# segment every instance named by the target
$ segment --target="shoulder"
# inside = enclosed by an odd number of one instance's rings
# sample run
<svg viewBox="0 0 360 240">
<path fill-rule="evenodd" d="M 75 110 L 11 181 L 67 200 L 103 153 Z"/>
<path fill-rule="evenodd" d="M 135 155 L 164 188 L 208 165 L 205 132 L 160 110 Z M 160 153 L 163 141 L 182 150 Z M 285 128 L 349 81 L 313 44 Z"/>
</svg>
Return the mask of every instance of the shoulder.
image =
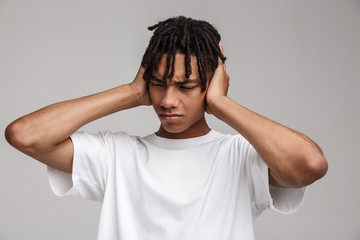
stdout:
<svg viewBox="0 0 360 240">
<path fill-rule="evenodd" d="M 131 135 L 125 132 L 121 132 L 101 131 L 97 133 L 92 133 L 84 131 L 78 131 L 71 135 L 72 142 L 78 142 L 84 144 L 90 144 L 88 145 L 94 144 L 107 146 L 110 145 L 114 145 L 119 146 L 119 142 L 122 145 L 131 144 L 135 144 L 139 142 L 140 137 Z"/>
<path fill-rule="evenodd" d="M 215 142 L 218 148 L 222 149 L 222 152 L 227 152 L 236 158 L 239 158 L 244 160 L 245 161 L 251 161 L 252 159 L 256 159 L 258 158 L 258 154 L 254 147 L 250 144 L 248 140 L 240 134 L 239 133 L 233 134 L 226 134 L 218 132 L 216 132 L 216 142 Z"/>
<path fill-rule="evenodd" d="M 214 141 L 221 142 L 225 144 L 229 144 L 234 145 L 232 144 L 239 145 L 248 145 L 249 143 L 242 135 L 238 133 L 234 134 L 224 133 L 214 130 L 211 131 L 213 131 Z"/>
</svg>

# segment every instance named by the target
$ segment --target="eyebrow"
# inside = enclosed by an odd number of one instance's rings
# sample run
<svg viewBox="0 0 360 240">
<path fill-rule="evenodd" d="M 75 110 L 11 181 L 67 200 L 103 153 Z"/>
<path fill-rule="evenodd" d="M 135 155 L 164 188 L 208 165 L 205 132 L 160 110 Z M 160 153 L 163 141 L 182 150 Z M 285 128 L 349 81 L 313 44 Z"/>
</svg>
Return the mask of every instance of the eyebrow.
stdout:
<svg viewBox="0 0 360 240">
<path fill-rule="evenodd" d="M 175 82 L 176 84 L 180 84 L 195 83 L 199 83 L 200 80 L 198 79 L 185 79 L 182 81 Z M 153 75 L 151 76 L 151 80 L 152 80 L 163 83 L 165 82 L 163 80 L 158 78 Z"/>
</svg>

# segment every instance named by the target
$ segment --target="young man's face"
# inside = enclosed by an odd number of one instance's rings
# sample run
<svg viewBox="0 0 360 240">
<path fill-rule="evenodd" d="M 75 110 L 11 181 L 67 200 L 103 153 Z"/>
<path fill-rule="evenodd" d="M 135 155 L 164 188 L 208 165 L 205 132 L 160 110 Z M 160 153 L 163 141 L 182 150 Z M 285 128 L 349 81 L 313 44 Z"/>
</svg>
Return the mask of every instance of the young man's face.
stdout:
<svg viewBox="0 0 360 240">
<path fill-rule="evenodd" d="M 163 55 L 160 61 L 158 70 L 154 71 L 149 86 L 149 92 L 153 107 L 161 122 L 161 126 L 157 134 L 160 136 L 170 138 L 185 138 L 201 136 L 205 134 L 210 130 L 206 123 L 204 115 L 205 109 L 205 99 L 206 91 L 201 92 L 202 85 L 201 84 L 197 66 L 197 61 L 195 56 L 191 56 L 191 65 L 192 73 L 187 81 L 185 77 L 185 65 L 184 54 L 177 53 L 175 56 L 174 70 L 175 69 L 174 75 L 171 79 L 167 79 L 167 83 L 165 85 L 161 80 L 163 77 L 166 67 L 166 62 L 167 54 Z M 171 63 L 169 71 L 171 73 Z"/>
</svg>

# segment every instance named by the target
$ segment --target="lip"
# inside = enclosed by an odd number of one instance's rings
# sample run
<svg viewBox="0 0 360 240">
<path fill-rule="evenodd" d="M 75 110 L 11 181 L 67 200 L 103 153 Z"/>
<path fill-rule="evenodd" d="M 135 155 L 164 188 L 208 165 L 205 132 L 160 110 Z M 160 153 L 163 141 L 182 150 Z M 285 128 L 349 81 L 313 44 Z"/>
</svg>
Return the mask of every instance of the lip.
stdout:
<svg viewBox="0 0 360 240">
<path fill-rule="evenodd" d="M 168 122 L 174 122 L 180 120 L 183 116 L 184 115 L 176 114 L 159 114 L 160 118 Z"/>
</svg>

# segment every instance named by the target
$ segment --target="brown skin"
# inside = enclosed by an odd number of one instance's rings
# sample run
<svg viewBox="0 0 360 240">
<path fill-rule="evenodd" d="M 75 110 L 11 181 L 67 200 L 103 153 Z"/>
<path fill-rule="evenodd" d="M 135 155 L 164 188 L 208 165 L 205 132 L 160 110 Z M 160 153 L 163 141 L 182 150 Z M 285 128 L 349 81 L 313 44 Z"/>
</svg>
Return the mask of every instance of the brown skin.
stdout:
<svg viewBox="0 0 360 240">
<path fill-rule="evenodd" d="M 197 68 L 196 60 L 196 56 L 191 56 L 191 62 L 192 72 L 187 81 L 185 77 L 185 62 L 183 54 L 176 54 L 175 58 L 174 69 L 175 69 L 173 79 L 168 79 L 165 85 L 161 80 L 166 68 L 166 56 L 162 57 L 158 70 L 153 73 L 154 77 L 149 84 L 149 92 L 153 107 L 159 118 L 161 123 L 160 128 L 157 133 L 158 136 L 169 138 L 188 138 L 201 136 L 207 134 L 210 130 L 206 122 L 204 114 L 205 112 L 205 103 L 206 91 L 201 92 L 201 84 Z"/>
<path fill-rule="evenodd" d="M 151 103 L 148 94 L 143 94 L 146 90 L 146 85 L 142 79 L 144 69 L 140 68 L 133 82 L 99 93 L 77 99 L 56 103 L 29 114 L 18 119 L 11 123 L 5 130 L 5 136 L 8 142 L 17 149 L 41 162 L 54 168 L 72 174 L 73 146 L 69 136 L 81 127 L 86 124 L 97 119 L 118 111 L 142 105 L 150 105 Z"/>
<path fill-rule="evenodd" d="M 155 111 L 158 115 L 161 123 L 157 135 L 168 138 L 187 138 L 201 136 L 210 131 L 204 116 L 205 110 L 219 119 L 227 123 L 247 139 L 254 147 L 269 167 L 269 184 L 280 187 L 300 187 L 308 185 L 320 178 L 326 173 L 328 164 L 320 148 L 306 136 L 259 115 L 247 109 L 230 99 L 227 95 L 229 84 L 229 77 L 226 72 L 225 64 L 219 59 L 219 64 L 205 92 L 201 92 L 199 77 L 195 57 L 191 60 L 193 70 L 190 79 L 195 81 L 185 82 L 185 76 L 183 55 L 177 53 L 175 64 L 175 75 L 164 84 L 153 79 L 148 87 L 142 77 L 145 69 L 140 68 L 133 82 L 102 92 L 89 96 L 53 104 L 16 120 L 9 125 L 5 132 L 6 138 L 11 145 L 28 155 L 52 167 L 68 173 L 72 173 L 73 146 L 69 136 L 82 126 L 97 119 L 118 111 L 142 105 L 153 105 Z M 160 79 L 165 69 L 164 55 L 157 72 L 152 73 L 155 77 Z"/>
</svg>

